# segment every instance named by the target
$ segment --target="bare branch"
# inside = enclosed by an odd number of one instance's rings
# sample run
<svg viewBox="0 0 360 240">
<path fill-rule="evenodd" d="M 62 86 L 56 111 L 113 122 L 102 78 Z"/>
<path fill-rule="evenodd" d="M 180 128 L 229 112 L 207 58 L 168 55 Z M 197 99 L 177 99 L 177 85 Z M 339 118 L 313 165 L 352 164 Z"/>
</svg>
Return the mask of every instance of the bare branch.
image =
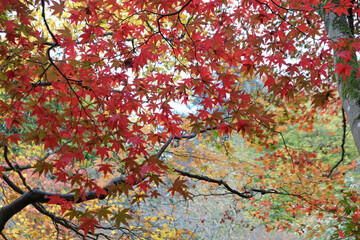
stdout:
<svg viewBox="0 0 360 240">
<path fill-rule="evenodd" d="M 346 120 L 344 108 L 342 108 L 342 114 L 343 132 L 341 148 L 341 157 L 339 161 L 332 167 L 327 177 L 330 177 L 335 169 L 344 161 L 345 154 L 345 150 L 346 134 Z"/>
<path fill-rule="evenodd" d="M 267 194 L 274 194 L 287 195 L 291 195 L 291 194 L 280 192 L 274 189 L 267 190 L 263 189 L 258 189 L 252 188 L 248 190 L 241 192 L 238 191 L 230 187 L 225 181 L 221 180 L 214 179 L 209 177 L 190 173 L 176 169 L 174 171 L 180 174 L 180 175 L 199 180 L 218 184 L 223 186 L 230 192 L 234 194 L 243 198 L 250 198 L 254 197 L 256 193 L 261 193 L 262 195 Z"/>
</svg>

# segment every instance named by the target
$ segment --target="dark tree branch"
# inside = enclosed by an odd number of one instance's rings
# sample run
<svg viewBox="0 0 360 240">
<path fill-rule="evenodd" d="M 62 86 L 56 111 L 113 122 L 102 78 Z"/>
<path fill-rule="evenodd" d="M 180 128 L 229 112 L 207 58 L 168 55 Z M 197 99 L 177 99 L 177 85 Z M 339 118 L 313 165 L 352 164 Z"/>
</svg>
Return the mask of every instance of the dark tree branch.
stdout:
<svg viewBox="0 0 360 240">
<path fill-rule="evenodd" d="M 238 191 L 230 187 L 225 181 L 221 180 L 214 179 L 209 177 L 190 173 L 176 169 L 174 171 L 178 173 L 183 176 L 189 177 L 190 178 L 208 182 L 213 183 L 224 186 L 228 191 L 242 198 L 250 198 L 254 197 L 257 193 L 261 193 L 262 195 L 267 194 L 273 194 L 288 195 L 292 195 L 287 193 L 276 191 L 278 190 L 271 189 L 269 190 L 252 188 L 248 190 L 241 192 Z"/>
<path fill-rule="evenodd" d="M 0 234 L 3 238 L 4 240 L 8 240 L 4 234 L 2 233 L 0 233 Z"/>
<path fill-rule="evenodd" d="M 33 168 L 33 166 L 29 164 L 27 165 L 21 166 L 17 166 L 17 168 L 20 172 L 21 171 Z M 1 167 L 5 168 L 4 169 L 3 171 L 12 171 L 15 169 L 10 168 L 12 167 L 4 166 L 0 166 Z"/>
<path fill-rule="evenodd" d="M 2 175 L 5 181 L 13 190 L 22 195 L 11 203 L 5 206 L 0 209 L 0 232 L 3 230 L 6 223 L 10 218 L 30 204 L 47 203 L 51 200 L 49 197 L 60 195 L 58 196 L 68 202 L 75 202 L 75 194 L 65 194 L 51 193 L 43 191 L 37 188 L 31 190 L 24 193 L 21 189 L 16 186 L 6 175 Z M 103 199 L 108 195 L 104 194 L 98 195 L 96 191 L 87 191 L 82 198 L 77 199 L 76 203 L 78 203 L 95 199 Z M 118 177 L 111 180 L 104 188 L 105 192 L 109 192 L 112 188 L 114 186 L 125 183 L 126 179 L 122 177 Z"/>
<path fill-rule="evenodd" d="M 171 138 L 167 140 L 165 144 L 161 147 L 159 151 L 158 150 L 157 158 L 160 158 L 163 153 L 164 153 L 167 148 L 171 143 L 174 139 L 175 138 Z"/>
<path fill-rule="evenodd" d="M 14 182 L 9 179 L 10 178 L 6 176 L 8 175 L 3 174 L 2 179 L 3 177 L 3 179 L 8 185 L 8 186 L 16 192 L 20 194 L 22 194 L 25 192 L 22 189 L 17 186 Z"/>
<path fill-rule="evenodd" d="M 40 198 L 42 197 L 41 194 L 40 194 L 35 191 L 28 191 L 15 200 L 9 204 L 5 206 L 0 209 L 0 232 L 2 232 L 7 221 L 27 206 L 35 202 Z"/>
<path fill-rule="evenodd" d="M 344 108 L 342 108 L 341 111 L 342 111 L 342 115 L 343 131 L 342 141 L 341 148 L 341 157 L 339 161 L 332 167 L 327 177 L 330 177 L 334 171 L 344 160 L 345 155 L 345 151 L 346 133 L 346 120 Z"/>
<path fill-rule="evenodd" d="M 14 166 L 10 161 L 8 157 L 8 154 L 9 150 L 7 145 L 3 145 L 4 153 L 3 152 L 4 158 L 6 162 L 12 170 L 14 170 L 19 176 L 22 181 L 23 185 L 29 190 L 31 190 L 31 187 L 26 183 L 26 179 L 25 178 L 21 172 L 21 170 L 19 169 L 17 164 Z"/>
<path fill-rule="evenodd" d="M 196 131 L 192 132 L 194 133 L 188 134 L 182 133 L 181 136 L 176 136 L 178 135 L 172 136 L 170 136 L 170 137 L 160 149 L 158 152 L 157 157 L 160 158 L 163 153 L 164 153 L 167 148 L 171 143 L 173 140 L 190 139 L 195 138 L 198 134 L 198 132 Z M 211 130 L 215 130 L 217 128 L 215 127 L 211 128 L 209 127 L 205 129 L 199 131 L 199 133 L 203 133 Z"/>
</svg>

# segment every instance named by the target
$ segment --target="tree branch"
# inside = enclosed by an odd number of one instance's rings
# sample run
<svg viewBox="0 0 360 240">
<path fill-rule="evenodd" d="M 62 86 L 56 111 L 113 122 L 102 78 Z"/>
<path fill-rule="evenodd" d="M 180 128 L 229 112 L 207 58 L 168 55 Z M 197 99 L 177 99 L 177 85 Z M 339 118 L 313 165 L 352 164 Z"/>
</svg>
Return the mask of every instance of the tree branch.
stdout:
<svg viewBox="0 0 360 240">
<path fill-rule="evenodd" d="M 158 152 L 157 156 L 159 159 L 164 152 L 165 152 L 166 148 L 170 145 L 173 140 L 190 139 L 195 138 L 198 134 L 198 132 L 196 131 L 195 131 L 190 134 L 188 134 L 182 133 L 181 136 L 176 136 L 178 135 L 172 136 L 170 136 L 170 137 L 166 142 L 160 149 Z M 200 129 L 199 133 L 203 133 L 211 130 L 215 130 L 216 128 L 217 127 L 210 128 L 209 126 L 208 128 L 201 130 Z"/>
<path fill-rule="evenodd" d="M 33 166 L 29 164 L 28 165 L 20 166 L 15 167 L 20 171 L 21 171 L 33 168 Z M 6 166 L 0 166 L 1 167 L 5 168 L 4 169 L 3 171 L 7 171 L 6 172 L 10 171 L 14 171 L 15 170 L 10 167 Z"/>
<path fill-rule="evenodd" d="M 11 181 L 9 177 L 6 176 L 8 175 L 3 174 L 2 179 L 3 177 L 3 179 L 8 185 L 12 189 L 16 192 L 20 194 L 22 194 L 25 192 L 20 188 L 15 184 L 15 183 Z"/>
<path fill-rule="evenodd" d="M 2 232 L 7 221 L 11 218 L 17 213 L 19 212 L 27 206 L 32 203 L 36 202 L 37 200 L 38 199 L 42 197 L 41 194 L 40 194 L 35 191 L 28 191 L 18 198 L 9 204 L 5 206 L 0 209 L 0 232 Z"/>
<path fill-rule="evenodd" d="M 225 181 L 221 180 L 214 179 L 209 177 L 190 173 L 176 169 L 174 171 L 180 174 L 180 175 L 199 180 L 218 184 L 223 186 L 231 193 L 241 197 L 242 198 L 250 198 L 254 197 L 257 193 L 261 193 L 262 195 L 267 194 L 273 194 L 288 195 L 292 195 L 287 193 L 276 191 L 278 190 L 271 189 L 269 190 L 252 188 L 248 190 L 241 192 L 238 191 L 230 187 Z"/>
<path fill-rule="evenodd" d="M 3 178 L 8 185 L 15 191 L 21 194 L 21 196 L 9 204 L 5 206 L 0 209 L 0 233 L 3 229 L 7 221 L 30 204 L 45 203 L 49 202 L 51 196 L 55 196 L 59 195 L 59 197 L 67 201 L 71 202 L 75 201 L 75 194 L 65 194 L 51 193 L 43 191 L 37 188 L 31 190 L 24 193 L 21 189 L 16 186 L 6 175 L 3 175 Z M 85 193 L 83 198 L 79 198 L 75 203 L 78 203 L 95 199 L 103 199 L 108 195 L 104 194 L 98 195 L 96 191 L 89 191 Z M 118 177 L 111 180 L 104 188 L 106 192 L 110 191 L 112 187 L 126 182 L 126 179 L 122 177 Z"/>
<path fill-rule="evenodd" d="M 332 167 L 327 177 L 330 177 L 335 169 L 344 161 L 345 154 L 345 150 L 346 134 L 346 120 L 344 108 L 342 108 L 341 111 L 342 111 L 342 115 L 343 131 L 342 141 L 341 148 L 341 157 L 339 161 Z"/>
</svg>

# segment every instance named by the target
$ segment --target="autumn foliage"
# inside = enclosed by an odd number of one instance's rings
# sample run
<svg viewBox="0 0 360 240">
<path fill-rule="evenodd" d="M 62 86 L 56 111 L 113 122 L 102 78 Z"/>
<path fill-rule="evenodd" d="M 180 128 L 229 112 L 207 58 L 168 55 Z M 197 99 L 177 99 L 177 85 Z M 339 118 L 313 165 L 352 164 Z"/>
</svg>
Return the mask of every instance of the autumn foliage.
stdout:
<svg viewBox="0 0 360 240">
<path fill-rule="evenodd" d="M 0 228 L 2 235 L 17 238 L 15 223 L 40 211 L 42 217 L 31 225 L 42 224 L 43 230 L 32 234 L 66 236 L 65 230 L 79 237 L 147 237 L 163 239 L 193 238 L 193 233 L 187 229 L 171 228 L 167 223 L 152 229 L 157 221 L 175 221 L 171 216 L 153 216 L 144 210 L 147 199 L 169 197 L 191 200 L 193 195 L 189 181 L 197 180 L 196 184 L 207 183 L 209 187 L 248 201 L 257 209 L 250 214 L 266 222 L 268 230 L 292 228 L 292 223 L 271 216 L 274 207 L 293 219 L 312 215 L 316 221 L 330 215 L 354 224 L 347 228 L 335 230 L 334 236 L 354 236 L 359 218 L 359 210 L 348 207 L 359 202 L 356 191 L 349 190 L 345 183 L 346 173 L 358 165 L 346 156 L 346 115 L 357 146 L 360 142 L 357 138 L 359 122 L 359 68 L 356 58 L 360 49 L 359 28 L 359 2 L 351 0 L 283 0 L 170 0 L 166 1 L 122 0 L 0 0 L 0 145 L 3 153 L 0 163 L 2 207 L 0 211 Z M 331 123 L 332 118 L 338 118 L 339 140 L 330 146 L 292 147 L 283 136 L 289 128 L 308 133 L 312 132 L 316 123 Z M 258 156 L 248 156 L 245 162 L 239 161 L 236 137 L 242 138 L 248 148 L 256 149 Z M 297 228 L 295 232 L 315 236 L 325 227 L 319 220 L 320 230 L 310 227 Z M 232 170 L 237 174 L 229 177 Z"/>
</svg>

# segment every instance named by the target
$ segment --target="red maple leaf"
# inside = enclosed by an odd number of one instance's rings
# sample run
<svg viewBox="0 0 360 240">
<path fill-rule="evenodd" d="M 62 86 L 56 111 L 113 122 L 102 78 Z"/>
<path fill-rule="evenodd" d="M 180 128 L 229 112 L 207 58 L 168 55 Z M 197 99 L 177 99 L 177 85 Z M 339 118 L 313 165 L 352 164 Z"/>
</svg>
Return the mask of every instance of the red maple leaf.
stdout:
<svg viewBox="0 0 360 240">
<path fill-rule="evenodd" d="M 335 72 L 337 72 L 339 77 L 341 76 L 345 79 L 343 80 L 346 81 L 346 79 L 349 75 L 350 77 L 351 70 L 355 69 L 348 64 L 343 63 L 339 63 L 335 65 L 337 66 L 336 67 Z"/>
<path fill-rule="evenodd" d="M 141 48 L 141 51 L 139 55 L 135 57 L 134 58 L 133 64 L 136 69 L 138 70 L 145 65 L 148 61 L 149 60 L 154 60 L 154 55 L 150 50 L 150 48 L 147 44 L 145 47 Z"/>
<path fill-rule="evenodd" d="M 113 165 L 105 163 L 106 164 L 101 164 L 97 165 L 99 166 L 98 172 L 103 172 L 105 177 L 107 174 L 108 173 L 112 174 L 112 172 L 111 168 Z"/>
<path fill-rule="evenodd" d="M 54 195 L 56 196 L 47 196 L 47 198 L 51 200 L 48 201 L 48 204 L 62 204 L 67 201 L 63 198 L 61 198 L 59 194 Z"/>
<path fill-rule="evenodd" d="M 89 231 L 93 233 L 94 233 L 96 224 L 97 225 L 99 225 L 99 222 L 93 218 L 91 217 L 86 217 L 78 220 L 83 223 L 78 227 L 84 231 L 84 235 L 86 236 L 87 235 Z"/>
</svg>

